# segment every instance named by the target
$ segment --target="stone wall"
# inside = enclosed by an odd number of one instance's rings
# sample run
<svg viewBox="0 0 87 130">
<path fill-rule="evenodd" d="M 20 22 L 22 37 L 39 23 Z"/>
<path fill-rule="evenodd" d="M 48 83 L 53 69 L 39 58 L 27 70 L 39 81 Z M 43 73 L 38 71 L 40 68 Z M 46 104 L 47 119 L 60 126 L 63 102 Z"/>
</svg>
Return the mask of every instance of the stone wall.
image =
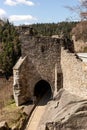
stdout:
<svg viewBox="0 0 87 130">
<path fill-rule="evenodd" d="M 61 51 L 60 53 L 61 49 L 60 40 L 58 39 L 47 37 L 28 37 L 30 36 L 26 37 L 27 36 L 23 37 L 23 39 L 21 39 L 22 43 L 22 54 L 23 56 L 27 55 L 28 57 L 28 62 L 30 69 L 29 68 L 29 73 L 27 73 L 29 78 L 29 83 L 31 84 L 30 86 L 31 92 L 32 92 L 34 88 L 36 83 L 42 79 L 47 81 L 50 85 L 53 93 L 55 86 L 55 69 L 57 65 L 57 74 L 62 73 L 61 70 L 60 62 L 61 58 L 60 60 Z M 59 89 L 62 86 L 58 86 Z M 32 67 L 33 65 L 33 69 Z"/>
<path fill-rule="evenodd" d="M 30 100 L 32 100 L 34 88 L 31 86 L 36 85 L 34 84 L 36 80 L 37 81 L 41 79 L 40 75 L 39 75 L 31 61 L 29 61 L 27 56 L 23 57 L 20 57 L 20 58 L 16 64 L 13 69 L 14 77 L 14 81 L 13 88 L 14 96 L 16 103 L 17 107 L 18 106 L 24 103 L 25 103 Z"/>
<path fill-rule="evenodd" d="M 26 94 L 28 86 L 27 82 L 28 78 L 26 73 L 28 69 L 26 68 L 28 68 L 27 64 L 28 60 L 27 62 L 27 57 L 22 58 L 24 57 L 20 57 L 20 58 L 16 64 L 13 69 L 14 79 L 13 87 L 14 97 L 16 102 L 16 106 L 17 105 L 23 104 L 22 103 L 27 101 L 26 98 L 27 100 L 27 95 Z M 30 93 L 30 92 L 28 89 L 29 93 Z"/>
<path fill-rule="evenodd" d="M 17 70 L 19 74 L 18 73 L 19 80 L 18 78 L 18 82 L 14 83 L 19 85 L 14 85 L 14 92 L 15 98 L 17 105 L 19 105 L 23 103 L 31 98 L 32 99 L 34 95 L 34 90 L 36 83 L 40 81 L 40 80 L 44 80 L 48 82 L 50 84 L 53 95 L 55 95 L 57 92 L 62 86 L 62 73 L 60 64 L 61 58 L 61 46 L 60 39 L 58 39 L 47 37 L 38 37 L 28 36 L 24 35 L 26 36 L 21 37 L 22 45 L 22 59 L 27 56 L 28 57 L 23 60 L 23 64 L 19 59 L 19 66 L 18 64 L 17 66 L 18 62 L 14 68 L 14 78 Z M 16 92 L 17 89 L 17 94 Z M 55 88 L 56 86 L 56 90 Z"/>
<path fill-rule="evenodd" d="M 80 59 L 76 57 L 75 53 L 70 53 L 70 51 L 73 52 L 73 44 L 69 42 L 70 43 L 65 43 L 63 39 L 59 39 L 47 37 L 35 37 L 27 35 L 23 35 L 22 37 L 21 35 L 22 47 L 22 57 L 17 63 L 14 68 L 14 95 L 17 105 L 20 105 L 25 102 L 29 100 L 32 100 L 34 96 L 34 92 L 35 86 L 40 80 L 44 80 L 50 84 L 52 93 L 54 97 L 56 95 L 59 89 L 63 87 L 65 89 L 69 91 L 69 92 L 84 98 L 87 98 L 87 83 L 86 79 L 87 75 L 87 64 L 83 63 Z"/>
<path fill-rule="evenodd" d="M 81 97 L 86 98 L 87 98 L 87 79 L 86 81 L 87 75 L 87 64 L 82 62 L 81 60 L 76 57 L 74 53 L 70 53 L 62 47 L 61 50 L 61 66 L 63 74 L 63 88 L 69 91 L 69 92 Z"/>
</svg>

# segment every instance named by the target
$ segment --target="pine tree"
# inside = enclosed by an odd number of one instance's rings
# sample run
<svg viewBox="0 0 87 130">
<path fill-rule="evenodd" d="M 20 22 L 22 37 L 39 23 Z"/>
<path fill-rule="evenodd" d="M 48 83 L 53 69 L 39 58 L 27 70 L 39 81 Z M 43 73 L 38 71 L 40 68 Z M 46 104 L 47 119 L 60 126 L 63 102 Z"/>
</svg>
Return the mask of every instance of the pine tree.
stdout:
<svg viewBox="0 0 87 130">
<path fill-rule="evenodd" d="M 0 26 L 0 39 L 1 43 L 0 43 L 2 47 L 2 51 L 0 53 L 0 66 L 1 68 L 7 76 L 13 75 L 12 74 L 12 69 L 14 65 L 20 56 L 21 54 L 21 47 L 18 34 L 13 24 L 11 24 L 7 19 L 5 22 L 4 20 L 4 25 L 2 26 Z"/>
</svg>

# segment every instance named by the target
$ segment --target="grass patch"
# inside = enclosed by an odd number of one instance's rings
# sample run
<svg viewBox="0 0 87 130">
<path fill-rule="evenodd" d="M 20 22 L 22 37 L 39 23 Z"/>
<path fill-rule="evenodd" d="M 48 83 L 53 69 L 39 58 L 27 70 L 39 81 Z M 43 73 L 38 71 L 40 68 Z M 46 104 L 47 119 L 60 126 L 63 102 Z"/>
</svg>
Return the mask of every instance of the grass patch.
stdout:
<svg viewBox="0 0 87 130">
<path fill-rule="evenodd" d="M 23 114 L 23 110 L 22 107 L 17 107 L 13 98 L 13 81 L 11 80 L 8 81 L 4 79 L 0 79 L 0 85 L 1 83 L 0 92 L 0 122 L 4 121 L 8 122 L 7 123 L 10 128 L 15 127 L 19 128 L 18 129 L 20 128 L 22 124 L 24 119 L 26 119 L 26 115 Z"/>
<path fill-rule="evenodd" d="M 5 106 L 7 106 L 15 104 L 15 100 L 13 99 L 9 99 L 5 104 Z"/>
<path fill-rule="evenodd" d="M 23 114 L 22 107 L 17 107 L 15 103 L 14 102 L 12 103 L 13 102 L 10 103 L 3 108 L 2 111 L 3 114 L 0 115 L 0 119 L 3 120 L 4 120 L 9 124 L 7 125 L 11 128 L 15 126 L 15 127 L 20 128 L 23 120 L 26 118 L 26 115 Z"/>
</svg>

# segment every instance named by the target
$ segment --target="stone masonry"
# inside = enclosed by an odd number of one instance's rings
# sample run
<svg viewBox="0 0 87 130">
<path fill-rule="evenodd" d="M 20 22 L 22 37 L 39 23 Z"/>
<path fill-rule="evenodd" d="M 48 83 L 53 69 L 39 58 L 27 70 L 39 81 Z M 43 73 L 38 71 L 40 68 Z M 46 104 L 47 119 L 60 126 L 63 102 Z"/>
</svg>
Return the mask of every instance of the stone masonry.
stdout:
<svg viewBox="0 0 87 130">
<path fill-rule="evenodd" d="M 87 99 L 87 63 L 82 62 L 81 59 L 80 60 L 77 56 L 76 58 L 76 54 L 72 53 L 70 53 L 66 50 L 63 49 L 65 48 L 61 48 L 61 66 L 63 74 L 63 88 L 71 93 L 76 95 L 85 99 Z"/>
<path fill-rule="evenodd" d="M 45 37 L 35 37 L 27 35 L 21 37 L 22 45 L 22 56 L 14 67 L 14 88 L 13 87 L 14 93 L 14 97 L 17 105 L 20 105 L 29 100 L 32 100 L 34 96 L 34 92 L 35 86 L 39 81 L 43 80 L 49 83 L 51 87 L 52 95 L 52 96 L 56 95 L 57 91 L 62 87 L 62 73 L 61 66 L 60 61 L 61 63 L 61 44 L 60 39 Z"/>
<path fill-rule="evenodd" d="M 71 53 L 69 49 L 70 45 L 70 43 L 69 43 L 69 47 L 67 46 L 66 48 L 64 45 L 64 40 L 59 39 L 55 38 L 45 37 L 35 37 L 27 35 L 23 35 L 22 37 L 21 35 L 22 49 L 22 56 L 14 67 L 13 69 L 14 73 L 14 86 L 13 84 L 14 97 L 17 105 L 20 105 L 30 100 L 33 100 L 34 96 L 35 85 L 40 81 L 43 80 L 49 83 L 51 88 L 53 98 L 57 94 L 58 90 L 63 87 L 63 88 L 71 93 L 76 95 L 85 99 L 87 99 L 87 79 L 86 81 L 87 73 L 87 65 L 81 61 L 78 57 L 76 57 L 75 53 Z M 68 46 L 68 43 L 66 43 L 67 44 Z"/>
</svg>

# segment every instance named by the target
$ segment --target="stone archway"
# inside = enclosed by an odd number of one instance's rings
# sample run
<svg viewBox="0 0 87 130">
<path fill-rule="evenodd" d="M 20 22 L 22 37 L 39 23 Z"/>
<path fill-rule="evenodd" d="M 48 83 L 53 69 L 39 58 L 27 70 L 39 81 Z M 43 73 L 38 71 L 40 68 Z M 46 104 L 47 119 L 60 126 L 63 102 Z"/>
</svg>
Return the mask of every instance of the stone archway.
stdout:
<svg viewBox="0 0 87 130">
<path fill-rule="evenodd" d="M 41 80 L 37 82 L 34 88 L 34 97 L 35 95 L 37 99 L 40 98 L 42 98 L 47 92 L 49 97 L 49 99 L 52 95 L 52 92 L 50 84 L 46 81 L 45 80 Z"/>
</svg>

